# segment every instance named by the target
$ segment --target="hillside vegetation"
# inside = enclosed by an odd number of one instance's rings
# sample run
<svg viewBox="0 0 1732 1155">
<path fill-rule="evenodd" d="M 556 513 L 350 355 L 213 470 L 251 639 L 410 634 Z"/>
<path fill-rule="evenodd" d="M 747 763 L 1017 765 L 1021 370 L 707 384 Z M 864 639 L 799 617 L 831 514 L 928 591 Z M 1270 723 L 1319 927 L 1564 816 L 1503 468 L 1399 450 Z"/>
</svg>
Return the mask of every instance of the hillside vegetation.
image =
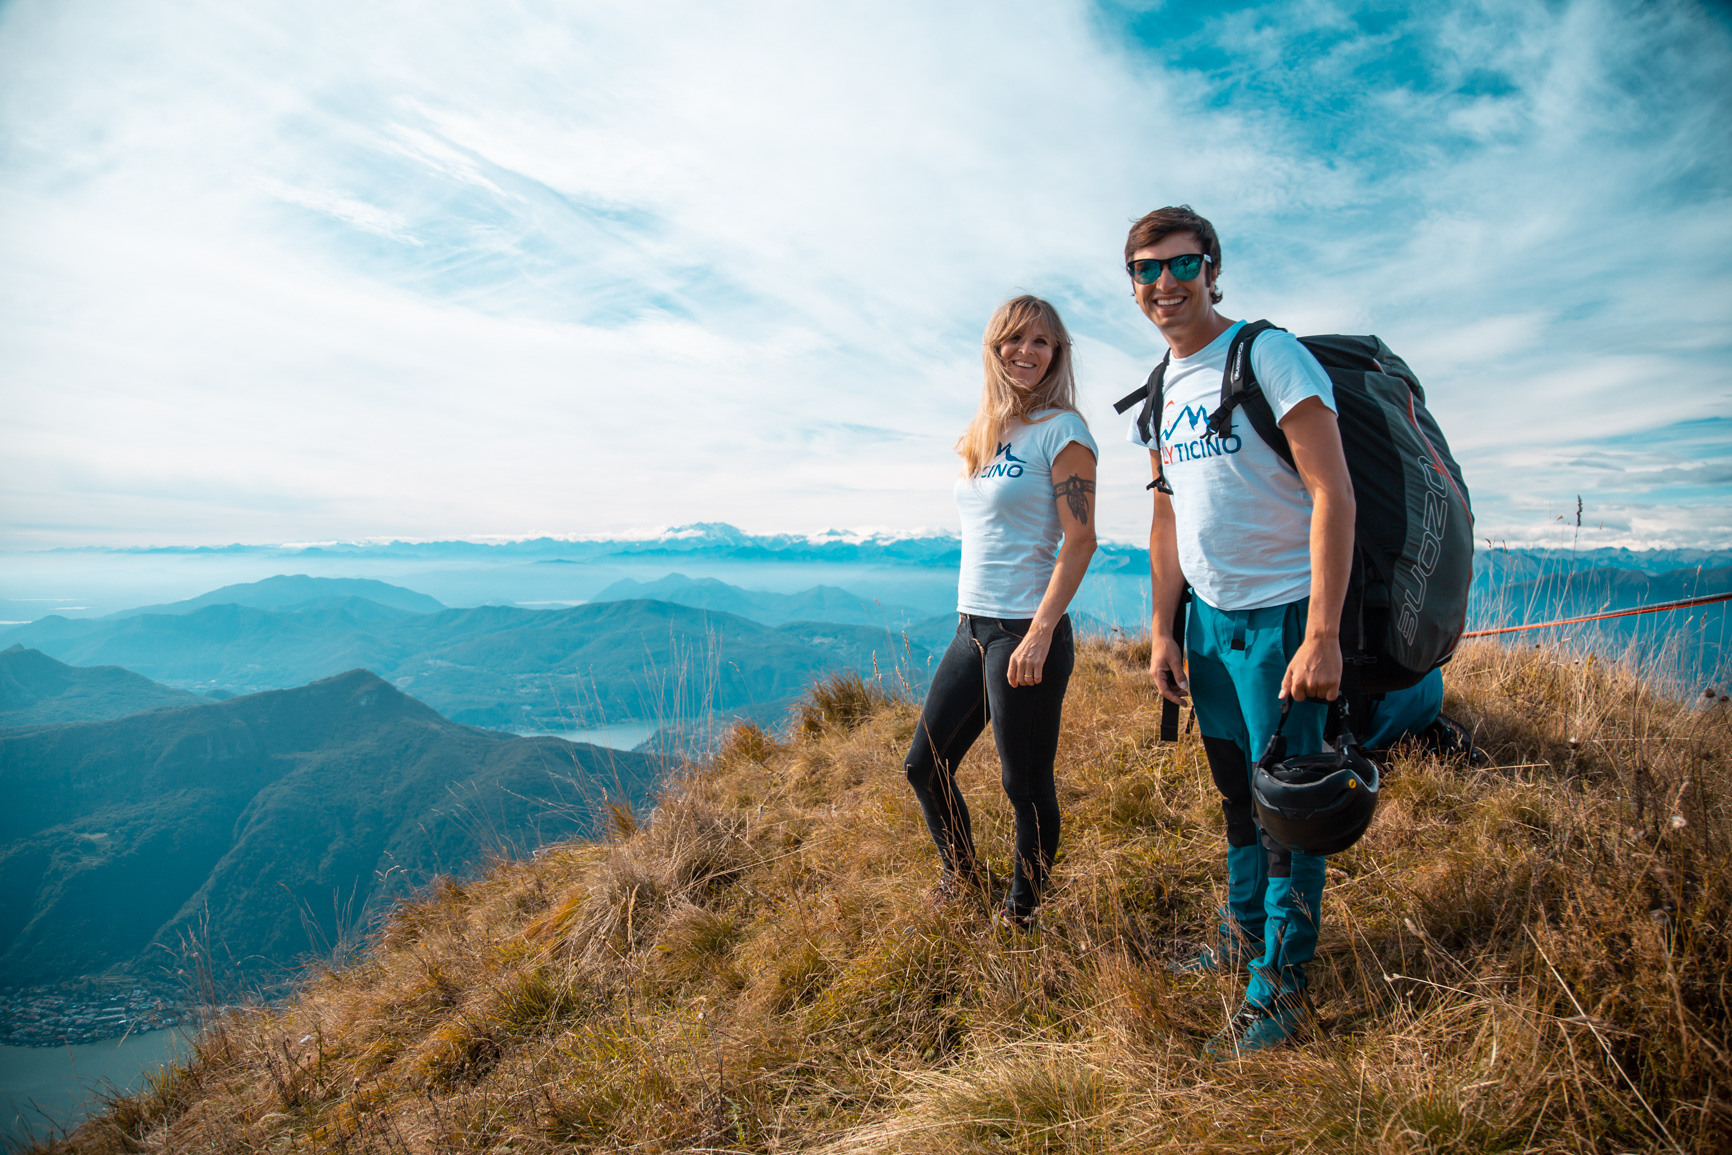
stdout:
<svg viewBox="0 0 1732 1155">
<path fill-rule="evenodd" d="M 341 941 L 372 914 L 441 873 L 469 872 L 492 855 L 598 831 L 596 814 L 604 798 L 645 798 L 665 767 L 656 759 L 548 738 L 525 738 L 458 725 L 364 670 L 357 670 L 307 686 L 99 722 L 0 731 L 0 989 L 59 983 L 116 969 L 143 977 L 159 973 L 188 940 L 200 943 L 229 973 L 244 968 L 248 982 L 276 981 L 297 957 Z M 0 1003 L 0 1036 L 16 1026 Z"/>
<path fill-rule="evenodd" d="M 49 724 L 110 719 L 149 710 L 198 704 L 206 700 L 190 692 L 163 686 L 133 672 L 113 666 L 73 667 L 18 644 L 0 651 L 0 729 Z"/>
<path fill-rule="evenodd" d="M 401 907 L 358 962 L 311 977 L 295 1000 L 214 1022 L 191 1063 L 51 1148 L 56 1151 L 1187 1151 L 1725 1151 L 1732 1144 L 1731 831 L 1728 810 L 1732 720 L 1722 699 L 1663 700 L 1619 669 L 1539 649 L 1471 645 L 1449 670 L 1449 709 L 1475 726 L 1497 765 L 1476 770 L 1406 750 L 1393 759 L 1381 810 L 1366 840 L 1331 862 L 1321 953 L 1313 971 L 1317 1036 L 1302 1045 L 1217 1065 L 1199 1055 L 1239 998 L 1234 980 L 1170 974 L 1167 960 L 1209 925 L 1224 882 L 1218 802 L 1196 737 L 1162 747 L 1141 651 L 1095 643 L 1080 653 L 1060 757 L 1066 843 L 1036 935 L 994 930 L 983 910 L 933 909 L 926 896 L 937 866 L 900 766 L 916 707 L 868 684 L 837 680 L 813 690 L 794 732 L 782 740 L 743 727 L 719 756 L 669 785 L 648 826 L 619 811 L 608 842 L 564 844 L 468 884 L 444 883 Z M 979 841 L 1003 872 L 1010 827 L 989 742 L 964 767 Z"/>
</svg>

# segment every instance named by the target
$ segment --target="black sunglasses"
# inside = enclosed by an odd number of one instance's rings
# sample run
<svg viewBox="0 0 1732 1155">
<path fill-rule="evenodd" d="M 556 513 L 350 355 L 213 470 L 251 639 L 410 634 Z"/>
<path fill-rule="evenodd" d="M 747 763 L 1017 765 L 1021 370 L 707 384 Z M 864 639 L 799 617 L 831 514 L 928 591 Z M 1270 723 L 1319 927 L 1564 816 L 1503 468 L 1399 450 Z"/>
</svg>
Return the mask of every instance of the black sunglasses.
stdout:
<svg viewBox="0 0 1732 1155">
<path fill-rule="evenodd" d="M 1205 262 L 1212 263 L 1212 259 L 1207 254 L 1185 254 L 1166 259 L 1139 259 L 1127 263 L 1126 269 L 1135 283 L 1142 285 L 1154 284 L 1160 277 L 1164 266 L 1170 270 L 1177 281 L 1191 281 L 1198 276 Z"/>
</svg>

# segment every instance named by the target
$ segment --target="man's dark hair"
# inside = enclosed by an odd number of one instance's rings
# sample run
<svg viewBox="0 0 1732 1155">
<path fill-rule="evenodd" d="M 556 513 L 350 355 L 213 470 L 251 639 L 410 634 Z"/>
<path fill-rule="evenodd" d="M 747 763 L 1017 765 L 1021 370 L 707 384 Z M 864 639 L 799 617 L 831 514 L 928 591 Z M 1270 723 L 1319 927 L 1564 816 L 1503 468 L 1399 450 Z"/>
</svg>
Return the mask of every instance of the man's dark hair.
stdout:
<svg viewBox="0 0 1732 1155">
<path fill-rule="evenodd" d="M 1208 271 L 1211 301 L 1219 304 L 1223 295 L 1216 282 L 1222 267 L 1221 249 L 1215 229 L 1209 221 L 1196 213 L 1187 204 L 1156 209 L 1135 222 L 1128 235 L 1125 248 L 1125 257 L 1127 264 L 1137 250 L 1155 245 L 1170 234 L 1189 232 L 1195 235 L 1209 258 Z"/>
</svg>

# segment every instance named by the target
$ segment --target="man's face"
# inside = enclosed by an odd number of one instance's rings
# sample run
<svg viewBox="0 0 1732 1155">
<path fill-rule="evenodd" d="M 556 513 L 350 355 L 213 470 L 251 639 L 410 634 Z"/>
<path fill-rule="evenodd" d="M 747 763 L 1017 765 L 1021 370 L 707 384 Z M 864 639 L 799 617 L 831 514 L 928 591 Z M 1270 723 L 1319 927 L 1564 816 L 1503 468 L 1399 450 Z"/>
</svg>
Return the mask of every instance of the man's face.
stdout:
<svg viewBox="0 0 1732 1155">
<path fill-rule="evenodd" d="M 1173 275 L 1170 267 L 1163 267 L 1159 279 L 1147 285 L 1132 283 L 1133 296 L 1144 313 L 1164 334 L 1171 335 L 1207 326 L 1213 311 L 1210 290 L 1214 273 L 1213 266 L 1206 262 L 1197 276 L 1191 281 L 1179 281 Z M 1188 231 L 1170 234 L 1155 244 L 1134 251 L 1131 260 L 1162 259 L 1206 252 L 1196 235 Z"/>
</svg>

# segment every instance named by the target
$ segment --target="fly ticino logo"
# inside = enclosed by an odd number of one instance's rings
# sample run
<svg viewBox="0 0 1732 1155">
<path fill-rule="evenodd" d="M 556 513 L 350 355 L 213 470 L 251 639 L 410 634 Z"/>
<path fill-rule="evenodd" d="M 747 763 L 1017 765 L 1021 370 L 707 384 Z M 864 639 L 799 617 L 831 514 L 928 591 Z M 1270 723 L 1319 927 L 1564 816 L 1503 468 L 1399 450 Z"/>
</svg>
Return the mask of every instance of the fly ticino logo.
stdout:
<svg viewBox="0 0 1732 1155">
<path fill-rule="evenodd" d="M 1016 457 L 1011 453 L 1012 443 L 999 444 L 992 462 L 977 475 L 981 479 L 1000 477 L 1019 478 L 1023 473 L 1024 460 Z"/>
<path fill-rule="evenodd" d="M 1207 427 L 1209 415 L 1206 409 L 1186 405 L 1173 416 L 1160 436 L 1163 466 L 1240 452 L 1242 441 L 1236 433 L 1231 433 L 1224 439 L 1216 437 Z M 1170 400 L 1166 406 L 1169 415 L 1178 405 Z M 1202 436 L 1195 436 L 1200 429 Z"/>
</svg>

